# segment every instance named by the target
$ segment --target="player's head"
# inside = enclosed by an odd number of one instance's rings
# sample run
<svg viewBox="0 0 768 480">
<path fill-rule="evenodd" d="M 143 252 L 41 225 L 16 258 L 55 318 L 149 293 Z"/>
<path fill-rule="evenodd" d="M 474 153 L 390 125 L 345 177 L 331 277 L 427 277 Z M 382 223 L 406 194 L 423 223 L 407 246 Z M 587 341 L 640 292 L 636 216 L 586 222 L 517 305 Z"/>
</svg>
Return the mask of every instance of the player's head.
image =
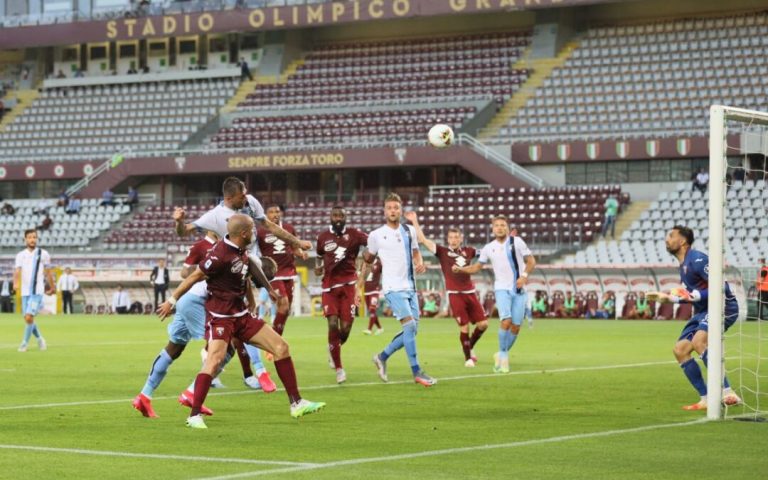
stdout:
<svg viewBox="0 0 768 480">
<path fill-rule="evenodd" d="M 695 238 L 692 230 L 686 226 L 676 225 L 667 234 L 665 242 L 667 251 L 672 255 L 676 255 L 683 249 L 686 251 L 691 248 Z"/>
<path fill-rule="evenodd" d="M 283 206 L 275 202 L 271 202 L 266 205 L 265 212 L 267 217 L 271 222 L 276 223 L 280 223 L 284 210 Z"/>
<path fill-rule="evenodd" d="M 229 218 L 227 225 L 227 229 L 229 240 L 243 249 L 252 243 L 252 238 L 254 225 L 253 221 L 249 216 L 242 214 L 235 214 Z"/>
<path fill-rule="evenodd" d="M 336 205 L 332 207 L 330 214 L 330 221 L 333 232 L 340 236 L 343 232 L 346 224 L 346 212 L 344 208 L 340 205 Z"/>
<path fill-rule="evenodd" d="M 24 233 L 25 244 L 27 248 L 33 249 L 36 248 L 37 243 L 38 239 L 38 235 L 36 229 L 27 229 Z"/>
<path fill-rule="evenodd" d="M 276 263 L 273 259 L 269 257 L 264 256 L 260 258 L 262 263 L 261 268 L 265 275 L 268 280 L 272 280 L 276 274 L 278 268 Z"/>
<path fill-rule="evenodd" d="M 446 236 L 446 240 L 449 248 L 454 249 L 459 248 L 463 242 L 463 235 L 460 229 L 454 227 L 450 227 L 447 231 Z"/>
<path fill-rule="evenodd" d="M 222 192 L 224 199 L 226 205 L 235 210 L 242 209 L 246 203 L 246 196 L 247 190 L 244 182 L 236 177 L 229 177 L 224 180 L 222 188 Z"/>
<path fill-rule="evenodd" d="M 493 234 L 496 239 L 505 239 L 509 236 L 510 232 L 509 227 L 509 223 L 507 217 L 503 215 L 496 215 L 492 220 L 492 230 Z"/>
<path fill-rule="evenodd" d="M 386 197 L 384 201 L 385 219 L 390 223 L 399 223 L 402 213 L 402 202 L 401 198 L 398 194 L 394 193 L 389 193 Z"/>
</svg>

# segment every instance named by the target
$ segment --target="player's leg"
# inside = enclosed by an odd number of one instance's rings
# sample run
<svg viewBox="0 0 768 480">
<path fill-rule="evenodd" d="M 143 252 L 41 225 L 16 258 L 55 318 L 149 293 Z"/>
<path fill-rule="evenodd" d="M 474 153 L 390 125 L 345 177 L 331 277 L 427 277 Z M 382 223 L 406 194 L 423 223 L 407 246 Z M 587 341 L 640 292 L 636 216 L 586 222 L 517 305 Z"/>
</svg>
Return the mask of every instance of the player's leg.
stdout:
<svg viewBox="0 0 768 480">
<path fill-rule="evenodd" d="M 695 333 L 692 339 L 693 348 L 698 354 L 707 369 L 708 367 L 708 353 L 707 349 L 708 343 L 708 316 L 706 316 L 704 321 L 699 322 L 698 329 Z M 723 386 L 722 399 L 725 404 L 731 406 L 740 404 L 741 400 L 738 396 L 732 389 L 727 376 L 723 373 Z M 738 316 L 738 307 L 735 307 L 735 311 L 729 313 L 726 308 L 726 314 L 724 320 L 725 331 L 734 323 Z"/>
<path fill-rule="evenodd" d="M 263 363 L 260 349 L 246 343 L 242 343 L 239 339 L 233 339 L 233 345 L 238 356 L 243 370 L 244 383 L 249 387 L 255 389 L 260 389 L 267 393 L 271 393 L 276 390 L 276 386 L 265 367 Z"/>
<path fill-rule="evenodd" d="M 405 346 L 406 328 L 408 331 L 408 335 L 411 346 L 410 348 L 415 351 L 415 337 L 416 323 L 414 318 L 418 318 L 418 305 L 417 302 L 414 309 L 409 297 L 409 292 L 389 292 L 385 295 L 388 304 L 391 308 L 394 316 L 401 323 L 402 329 L 382 351 L 378 354 L 374 355 L 373 361 L 377 368 L 377 372 L 380 378 L 384 381 L 388 381 L 386 367 L 386 363 L 390 356 Z"/>
<path fill-rule="evenodd" d="M 369 317 L 369 321 L 367 330 L 364 330 L 362 333 L 370 335 L 373 331 L 374 326 L 378 327 L 377 334 L 380 334 L 382 330 L 381 325 L 378 319 L 377 311 L 378 307 L 378 294 L 371 294 L 369 295 L 365 295 L 366 307 L 367 312 Z"/>
<path fill-rule="evenodd" d="M 414 378 L 415 382 L 424 386 L 428 387 L 435 384 L 438 381 L 426 374 L 421 368 L 418 359 L 417 353 L 416 338 L 418 330 L 419 308 L 416 291 L 405 292 L 405 299 L 408 305 L 410 312 L 410 316 L 400 321 L 403 329 L 403 343 Z"/>
<path fill-rule="evenodd" d="M 477 363 L 477 358 L 473 350 L 479 340 L 488 328 L 488 323 L 485 311 L 477 298 L 474 294 L 469 294 L 464 297 L 466 297 L 468 317 L 475 326 L 472 334 L 470 338 L 470 346 L 471 348 L 470 355 L 473 362 Z"/>
<path fill-rule="evenodd" d="M 512 324 L 513 296 L 513 292 L 509 290 L 495 290 L 496 305 L 499 313 L 500 323 L 498 334 L 498 343 L 499 347 L 498 351 L 494 356 L 494 366 L 493 371 L 497 373 L 503 373 L 504 366 L 508 364 L 508 350 L 507 346 L 510 342 L 509 337 Z"/>
<path fill-rule="evenodd" d="M 324 315 L 327 321 L 328 329 L 327 339 L 328 345 L 329 365 L 332 369 L 337 370 L 341 368 L 340 349 L 341 344 L 339 335 L 340 323 L 339 319 L 340 307 L 339 287 L 322 293 L 321 300 Z"/>
<path fill-rule="evenodd" d="M 461 348 L 465 358 L 465 367 L 474 367 L 475 365 L 471 358 L 471 342 L 469 332 L 469 324 L 470 320 L 466 302 L 465 302 L 462 294 L 448 293 L 447 295 L 451 311 L 459 327 L 459 340 Z"/>
<path fill-rule="evenodd" d="M 46 350 L 47 346 L 35 321 L 35 317 L 38 313 L 42 306 L 42 295 L 29 295 L 22 297 L 22 312 L 24 316 L 25 328 L 22 342 L 17 350 L 23 353 L 27 351 L 30 338 L 34 335 L 37 340 L 40 350 Z"/>
<path fill-rule="evenodd" d="M 273 354 L 275 361 L 275 368 L 288 396 L 291 407 L 291 415 L 295 418 L 318 411 L 326 405 L 321 402 L 311 402 L 301 397 L 299 390 L 294 366 L 287 342 L 268 325 L 258 321 L 249 326 L 249 331 L 243 334 L 250 337 L 247 343 L 257 346 Z M 250 331 L 256 331 L 251 336 Z"/>
<path fill-rule="evenodd" d="M 231 332 L 228 332 L 226 327 L 220 327 L 222 329 L 220 333 L 215 334 L 217 338 L 209 338 L 208 347 L 208 355 L 205 363 L 195 380 L 194 397 L 190 414 L 187 420 L 187 426 L 195 428 L 207 428 L 202 418 L 202 407 L 205 399 L 210 389 L 211 383 L 224 361 L 230 341 Z"/>
<path fill-rule="evenodd" d="M 691 355 L 694 350 L 694 346 L 692 340 L 698 328 L 699 322 L 703 317 L 703 313 L 694 316 L 685 326 L 673 349 L 673 353 L 681 368 L 684 374 L 700 396 L 700 401 L 694 404 L 682 407 L 687 410 L 697 410 L 706 409 L 706 403 L 707 387 L 700 368 L 698 364 Z"/>
<path fill-rule="evenodd" d="M 155 418 L 158 416 L 154 411 L 151 402 L 154 391 L 158 387 L 165 377 L 170 366 L 182 353 L 186 346 L 186 341 L 183 333 L 180 328 L 176 328 L 175 334 L 169 335 L 169 341 L 154 360 L 146 381 L 140 392 L 134 399 L 132 403 L 133 407 L 141 413 L 144 417 Z M 169 333 L 170 333 L 173 322 L 169 326 Z"/>
<path fill-rule="evenodd" d="M 283 335 L 286 322 L 289 314 L 293 293 L 293 281 L 276 280 L 271 283 L 274 289 L 280 293 L 280 297 L 277 303 L 277 312 L 273 321 L 273 328 L 279 335 Z"/>
</svg>

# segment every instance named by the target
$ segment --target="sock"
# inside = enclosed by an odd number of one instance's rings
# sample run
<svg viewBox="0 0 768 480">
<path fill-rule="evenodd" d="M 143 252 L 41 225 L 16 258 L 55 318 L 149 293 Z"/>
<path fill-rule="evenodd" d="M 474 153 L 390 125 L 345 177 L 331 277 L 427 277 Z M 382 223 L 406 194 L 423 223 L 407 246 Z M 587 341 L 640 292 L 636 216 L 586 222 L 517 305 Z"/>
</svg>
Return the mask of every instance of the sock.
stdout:
<svg viewBox="0 0 768 480">
<path fill-rule="evenodd" d="M 508 352 L 514 344 L 516 340 L 517 336 L 517 335 L 512 333 L 511 331 L 507 331 L 506 340 L 506 351 Z"/>
<path fill-rule="evenodd" d="M 499 355 L 500 360 L 508 357 L 506 346 L 507 341 L 506 340 L 506 335 L 507 331 L 500 327 L 498 331 Z"/>
<path fill-rule="evenodd" d="M 382 361 L 386 361 L 389 357 L 404 346 L 403 332 L 398 333 L 379 355 L 379 357 Z"/>
<path fill-rule="evenodd" d="M 30 337 L 31 337 L 34 326 L 33 324 L 26 324 L 25 327 L 23 339 L 23 344 L 28 344 Z"/>
<path fill-rule="evenodd" d="M 697 391 L 701 397 L 707 396 L 707 391 L 706 384 L 703 379 L 700 368 L 695 360 L 692 358 L 680 365 L 684 373 L 690 382 Z"/>
<path fill-rule="evenodd" d="M 155 359 L 145 384 L 141 391 L 144 395 L 151 398 L 154 391 L 160 384 L 163 380 L 167 373 L 168 369 L 173 362 L 173 360 L 164 348 Z"/>
<path fill-rule="evenodd" d="M 190 415 L 191 416 L 199 415 L 201 411 L 201 407 L 210 389 L 210 386 L 213 379 L 211 375 L 201 373 L 196 376 L 194 391 L 194 399 Z"/>
<path fill-rule="evenodd" d="M 415 338 L 417 334 L 417 327 L 418 325 L 415 319 L 403 324 L 403 341 L 410 366 L 411 366 L 412 372 L 415 375 L 421 371 L 419 364 L 418 365 L 417 352 Z"/>
<path fill-rule="evenodd" d="M 340 346 L 339 333 L 338 329 L 334 328 L 329 328 L 328 335 L 328 348 L 335 367 L 336 369 L 342 368 L 340 350 Z"/>
<path fill-rule="evenodd" d="M 470 341 L 470 348 L 473 348 L 485 332 L 486 331 L 478 328 L 475 328 L 471 336 Z"/>
<path fill-rule="evenodd" d="M 251 363 L 252 359 L 249 352 L 244 344 L 238 340 L 233 340 L 233 345 L 238 356 L 241 366 L 243 373 L 243 377 L 246 378 L 250 377 L 254 375 L 253 371 L 251 368 Z M 260 355 L 258 365 L 261 365 Z M 254 362 L 254 366 L 258 366 L 256 362 Z"/>
<path fill-rule="evenodd" d="M 244 349 L 247 353 L 247 356 L 250 360 L 256 372 L 256 376 L 259 376 L 265 372 L 266 372 L 261 356 L 261 352 L 259 348 L 249 344 L 244 344 Z M 243 367 L 244 375 L 245 373 L 245 367 Z M 253 372 L 250 373 L 253 375 Z"/>
<path fill-rule="evenodd" d="M 343 322 L 341 328 L 338 333 L 341 345 L 344 345 L 348 339 L 350 334 L 352 325 L 350 324 L 345 324 Z"/>
<path fill-rule="evenodd" d="M 277 313 L 274 317 L 273 324 L 273 329 L 282 337 L 285 325 L 288 315 L 286 312 L 285 314 L 281 313 Z"/>
<path fill-rule="evenodd" d="M 260 319 L 264 319 L 265 317 L 266 311 L 266 307 L 264 304 L 260 304 L 258 308 L 258 314 Z"/>
<path fill-rule="evenodd" d="M 377 319 L 375 314 L 370 314 L 369 312 L 369 317 L 368 330 L 372 330 L 374 326 L 377 322 Z"/>
<path fill-rule="evenodd" d="M 375 323 L 377 327 L 377 328 L 382 329 L 381 323 L 380 322 L 378 318 L 378 316 L 376 316 L 375 319 Z"/>
<path fill-rule="evenodd" d="M 301 400 L 298 388 L 294 365 L 290 356 L 283 359 L 275 361 L 275 366 L 278 375 L 285 389 L 291 403 L 292 404 Z"/>
<path fill-rule="evenodd" d="M 32 325 L 32 333 L 38 340 L 41 336 L 37 327 L 36 323 L 33 322 Z"/>
<path fill-rule="evenodd" d="M 700 357 L 706 367 L 708 368 L 708 350 L 705 350 L 701 356 L 702 357 Z M 724 373 L 723 378 L 723 388 L 726 389 L 730 389 L 731 387 L 730 383 L 728 380 L 726 375 Z"/>
<path fill-rule="evenodd" d="M 217 370 L 212 378 L 217 378 L 223 371 L 225 366 L 230 362 L 233 357 L 233 355 L 228 351 L 223 362 Z M 194 393 L 196 386 L 196 380 L 192 380 L 194 381 L 188 386 L 187 390 L 188 390 Z"/>
<path fill-rule="evenodd" d="M 466 360 L 470 360 L 471 341 L 468 333 L 460 332 L 460 343 Z"/>
</svg>

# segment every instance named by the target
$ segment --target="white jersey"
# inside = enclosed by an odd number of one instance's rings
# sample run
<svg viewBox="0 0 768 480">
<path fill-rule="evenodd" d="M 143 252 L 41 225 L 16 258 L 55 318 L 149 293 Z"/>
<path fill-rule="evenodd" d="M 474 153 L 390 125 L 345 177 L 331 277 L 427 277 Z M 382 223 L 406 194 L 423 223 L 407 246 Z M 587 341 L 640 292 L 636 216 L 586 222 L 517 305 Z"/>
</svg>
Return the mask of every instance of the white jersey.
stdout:
<svg viewBox="0 0 768 480">
<path fill-rule="evenodd" d="M 44 273 L 45 269 L 50 268 L 51 262 L 50 256 L 46 250 L 37 248 L 32 251 L 26 248 L 17 254 L 15 264 L 16 269 L 21 268 L 21 296 L 36 295 L 43 295 L 45 290 L 44 285 Z"/>
<path fill-rule="evenodd" d="M 381 281 L 384 293 L 391 291 L 415 291 L 415 279 L 413 263 L 413 252 L 419 250 L 415 228 L 409 225 L 401 225 L 397 230 L 385 225 L 370 233 L 368 237 L 367 249 L 371 254 L 378 255 L 382 266 L 382 274 Z"/>
<path fill-rule="evenodd" d="M 524 241 L 519 237 L 509 237 L 505 242 L 501 243 L 496 240 L 494 240 L 484 246 L 480 253 L 479 262 L 485 264 L 490 261 L 494 272 L 495 281 L 494 286 L 494 290 L 517 290 L 516 283 L 519 276 L 525 269 L 525 257 L 533 254 Z"/>
<path fill-rule="evenodd" d="M 256 221 L 260 221 L 266 218 L 264 208 L 256 198 L 249 194 L 246 195 L 247 203 L 245 207 L 238 212 L 226 206 L 222 203 L 207 212 L 200 218 L 192 222 L 200 231 L 207 230 L 214 232 L 221 238 L 225 238 L 227 234 L 227 223 L 230 217 L 238 213 L 246 214 Z"/>
</svg>

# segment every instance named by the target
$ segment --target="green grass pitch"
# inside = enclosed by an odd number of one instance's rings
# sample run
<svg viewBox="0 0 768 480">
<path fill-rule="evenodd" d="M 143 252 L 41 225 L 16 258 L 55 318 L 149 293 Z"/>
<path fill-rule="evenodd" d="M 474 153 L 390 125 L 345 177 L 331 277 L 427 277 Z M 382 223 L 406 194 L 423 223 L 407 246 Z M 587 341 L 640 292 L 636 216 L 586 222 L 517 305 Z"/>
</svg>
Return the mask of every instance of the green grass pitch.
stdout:
<svg viewBox="0 0 768 480">
<path fill-rule="evenodd" d="M 202 342 L 194 342 L 170 370 L 153 403 L 160 419 L 145 419 L 129 404 L 144 382 L 153 359 L 166 342 L 165 324 L 147 316 L 43 316 L 37 320 L 50 348 L 40 353 L 34 341 L 27 353 L 16 352 L 24 328 L 19 315 L 1 315 L 0 328 L 0 479 L 185 479 L 189 478 L 384 479 L 596 479 L 764 478 L 768 469 L 768 423 L 694 422 L 705 414 L 680 410 L 697 397 L 673 360 L 671 348 L 683 324 L 678 322 L 576 321 L 543 320 L 523 330 L 511 353 L 511 375 L 491 375 L 492 355 L 497 345 L 497 319 L 475 349 L 480 359 L 477 369 L 464 368 L 455 323 L 449 319 L 423 319 L 417 339 L 423 369 L 440 380 L 432 389 L 413 384 L 403 351 L 389 361 L 390 384 L 381 384 L 369 359 L 400 329 L 392 318 L 383 319 L 386 332 L 380 336 L 362 336 L 365 319 L 358 320 L 343 351 L 348 384 L 336 386 L 334 372 L 328 368 L 325 321 L 317 318 L 289 318 L 286 331 L 304 397 L 329 403 L 325 410 L 297 421 L 290 419 L 286 395 L 280 390 L 270 395 L 246 390 L 236 361 L 221 376 L 227 388 L 213 390 L 205 403 L 216 411 L 205 431 L 194 431 L 183 426 L 188 411 L 175 401 L 179 393 L 198 372 Z M 273 365 L 267 365 L 279 386 Z"/>
</svg>

